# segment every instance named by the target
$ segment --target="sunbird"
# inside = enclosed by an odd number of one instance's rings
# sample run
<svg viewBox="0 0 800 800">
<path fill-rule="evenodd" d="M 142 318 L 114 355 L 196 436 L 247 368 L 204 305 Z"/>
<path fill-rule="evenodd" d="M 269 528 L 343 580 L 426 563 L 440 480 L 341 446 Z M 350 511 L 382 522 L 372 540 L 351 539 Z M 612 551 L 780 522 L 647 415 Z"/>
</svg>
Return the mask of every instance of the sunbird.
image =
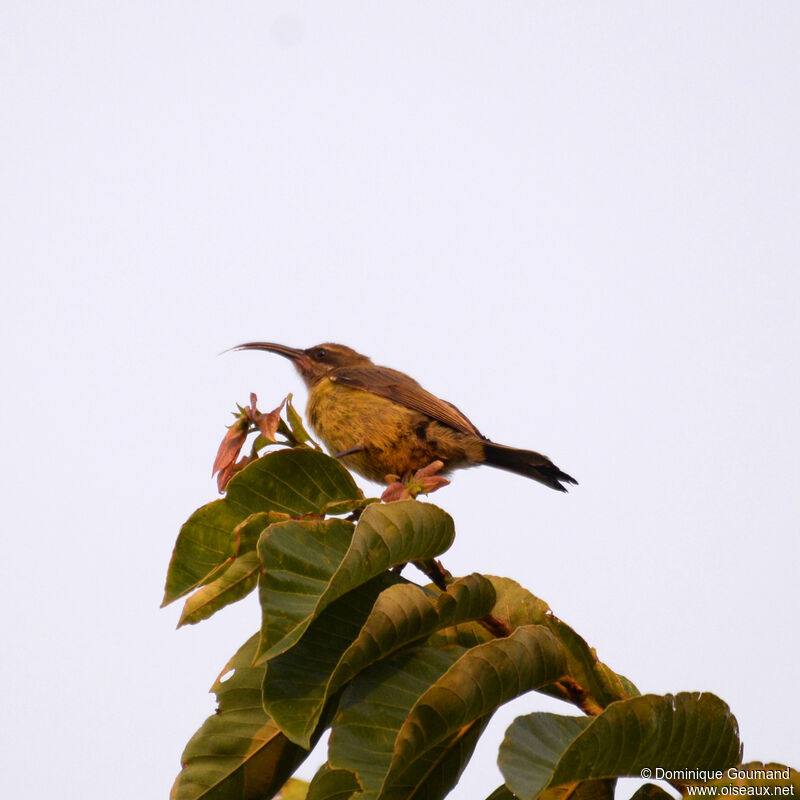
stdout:
<svg viewBox="0 0 800 800">
<path fill-rule="evenodd" d="M 497 444 L 486 438 L 456 406 L 426 391 L 416 380 L 397 370 L 374 364 L 370 358 L 342 344 L 326 343 L 303 349 L 265 342 L 252 342 L 235 346 L 233 350 L 261 350 L 275 353 L 290 359 L 308 387 L 307 418 L 315 434 L 333 455 L 355 472 L 370 480 L 381 482 L 389 475 L 408 476 L 437 460 L 443 462 L 442 472 L 484 464 L 525 476 L 556 490 L 566 492 L 565 484 L 577 484 L 576 480 L 560 469 L 546 456 L 536 452 Z"/>
</svg>

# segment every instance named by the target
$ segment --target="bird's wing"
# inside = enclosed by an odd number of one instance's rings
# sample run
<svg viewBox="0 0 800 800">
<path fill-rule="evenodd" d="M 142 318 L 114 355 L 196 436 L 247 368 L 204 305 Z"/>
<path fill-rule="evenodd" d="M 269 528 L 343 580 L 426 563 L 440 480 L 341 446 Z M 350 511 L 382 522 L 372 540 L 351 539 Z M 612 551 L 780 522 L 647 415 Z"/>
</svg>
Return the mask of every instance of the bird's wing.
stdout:
<svg viewBox="0 0 800 800">
<path fill-rule="evenodd" d="M 458 431 L 484 438 L 478 430 L 458 408 L 426 391 L 410 376 L 390 368 L 370 365 L 366 367 L 340 367 L 333 370 L 328 376 L 330 380 L 367 391 L 427 415 L 433 419 Z"/>
</svg>

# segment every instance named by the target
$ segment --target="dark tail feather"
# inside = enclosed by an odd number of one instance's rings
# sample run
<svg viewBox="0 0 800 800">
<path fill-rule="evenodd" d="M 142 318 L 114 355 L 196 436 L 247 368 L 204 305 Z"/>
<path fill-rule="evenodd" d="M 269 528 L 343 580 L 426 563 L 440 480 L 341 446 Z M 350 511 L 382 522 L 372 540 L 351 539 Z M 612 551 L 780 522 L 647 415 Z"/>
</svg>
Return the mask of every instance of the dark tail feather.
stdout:
<svg viewBox="0 0 800 800">
<path fill-rule="evenodd" d="M 543 455 L 535 452 L 505 446 L 486 441 L 484 443 L 485 463 L 495 467 L 513 472 L 538 481 L 549 487 L 559 491 L 566 492 L 566 488 L 561 482 L 577 485 L 577 481 L 569 475 L 558 468 L 550 459 Z"/>
</svg>

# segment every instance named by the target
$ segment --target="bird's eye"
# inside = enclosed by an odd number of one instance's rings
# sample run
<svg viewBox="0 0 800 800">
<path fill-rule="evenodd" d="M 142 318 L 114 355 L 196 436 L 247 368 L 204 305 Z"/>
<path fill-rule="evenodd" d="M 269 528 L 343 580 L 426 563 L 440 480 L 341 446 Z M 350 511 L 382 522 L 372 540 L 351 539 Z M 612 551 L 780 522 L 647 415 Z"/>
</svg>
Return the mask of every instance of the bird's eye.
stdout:
<svg viewBox="0 0 800 800">
<path fill-rule="evenodd" d="M 315 353 L 315 358 L 320 361 L 326 359 L 328 352 L 325 348 L 318 348 Z"/>
</svg>

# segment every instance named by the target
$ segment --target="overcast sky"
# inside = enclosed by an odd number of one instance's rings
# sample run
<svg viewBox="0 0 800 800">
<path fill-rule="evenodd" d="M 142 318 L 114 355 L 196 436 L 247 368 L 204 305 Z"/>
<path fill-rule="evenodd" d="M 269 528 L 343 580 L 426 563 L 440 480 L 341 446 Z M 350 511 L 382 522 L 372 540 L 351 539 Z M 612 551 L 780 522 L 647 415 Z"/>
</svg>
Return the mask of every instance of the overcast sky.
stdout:
<svg viewBox="0 0 800 800">
<path fill-rule="evenodd" d="M 542 450 L 581 482 L 567 496 L 488 467 L 461 473 L 432 499 L 454 516 L 458 536 L 444 563 L 455 575 L 476 571 L 513 577 L 541 597 L 643 692 L 713 691 L 730 704 L 739 721 L 746 758 L 800 763 L 798 672 L 800 421 L 798 290 L 800 5 L 794 2 L 217 3 L 203 2 L 74 3 L 5 0 L 0 7 L 0 74 L 4 370 L 6 548 L 1 564 L 4 707 L 0 744 L 3 796 L 107 798 L 167 797 L 185 743 L 215 705 L 207 689 L 227 659 L 260 623 L 254 597 L 195 627 L 174 631 L 180 604 L 159 611 L 167 563 L 180 525 L 196 507 L 217 497 L 210 464 L 233 407 L 255 391 L 266 409 L 294 390 L 301 408 L 306 394 L 287 361 L 261 353 L 216 354 L 256 337 L 299 346 L 338 340 L 411 375 L 462 410 L 495 441 Z M 493 762 L 505 728 L 520 713 L 571 708 L 531 693 L 498 713 L 453 799 L 483 798 L 502 781 Z M 317 751 L 300 773 L 309 778 L 325 756 Z"/>
</svg>

